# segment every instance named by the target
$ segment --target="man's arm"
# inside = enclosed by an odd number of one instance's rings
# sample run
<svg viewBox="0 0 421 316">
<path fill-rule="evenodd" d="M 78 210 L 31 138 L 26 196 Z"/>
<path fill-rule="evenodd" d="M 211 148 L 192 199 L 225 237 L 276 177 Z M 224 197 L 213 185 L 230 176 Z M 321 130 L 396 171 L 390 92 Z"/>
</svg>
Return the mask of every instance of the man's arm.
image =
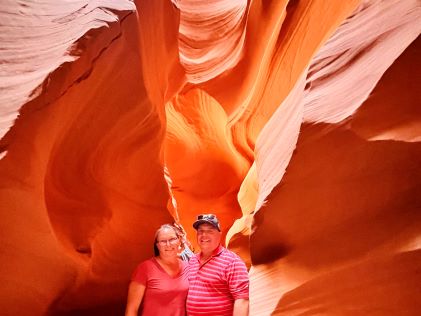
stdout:
<svg viewBox="0 0 421 316">
<path fill-rule="evenodd" d="M 233 316 L 248 316 L 249 314 L 249 300 L 247 299 L 238 299 L 234 301 L 234 305 Z"/>
</svg>

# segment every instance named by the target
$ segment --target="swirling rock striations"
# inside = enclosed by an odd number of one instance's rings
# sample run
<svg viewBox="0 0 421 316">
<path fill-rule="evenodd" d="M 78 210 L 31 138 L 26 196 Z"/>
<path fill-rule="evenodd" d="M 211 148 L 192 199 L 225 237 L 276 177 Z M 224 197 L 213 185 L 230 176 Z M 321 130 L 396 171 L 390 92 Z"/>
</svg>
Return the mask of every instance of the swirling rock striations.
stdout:
<svg viewBox="0 0 421 316">
<path fill-rule="evenodd" d="M 127 286 L 131 271 L 139 261 L 152 255 L 153 232 L 163 223 L 175 221 L 182 223 L 194 247 L 195 241 L 191 223 L 199 212 L 214 212 L 222 219 L 226 245 L 240 254 L 250 268 L 250 315 L 418 315 L 421 310 L 419 263 L 421 259 L 421 117 L 419 89 L 421 10 L 418 0 L 288 1 L 167 0 L 163 1 L 2 1 L 0 5 L 0 270 L 0 309 L 2 315 L 123 315 Z"/>
</svg>

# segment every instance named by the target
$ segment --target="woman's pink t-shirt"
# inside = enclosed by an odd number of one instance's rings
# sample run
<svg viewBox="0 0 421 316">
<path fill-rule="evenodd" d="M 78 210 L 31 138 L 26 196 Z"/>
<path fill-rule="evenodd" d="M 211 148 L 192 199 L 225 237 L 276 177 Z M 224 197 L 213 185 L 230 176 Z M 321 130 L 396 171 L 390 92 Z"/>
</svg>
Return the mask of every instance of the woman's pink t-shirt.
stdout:
<svg viewBox="0 0 421 316">
<path fill-rule="evenodd" d="M 184 262 L 182 262 L 182 268 L 180 274 L 172 277 L 162 268 L 154 257 L 139 264 L 133 273 L 131 280 L 137 282 L 146 286 L 144 296 L 140 308 L 140 315 L 145 316 L 155 316 L 159 315 L 172 316 L 186 316 L 186 300 L 189 284 L 187 273 L 188 265 Z"/>
</svg>

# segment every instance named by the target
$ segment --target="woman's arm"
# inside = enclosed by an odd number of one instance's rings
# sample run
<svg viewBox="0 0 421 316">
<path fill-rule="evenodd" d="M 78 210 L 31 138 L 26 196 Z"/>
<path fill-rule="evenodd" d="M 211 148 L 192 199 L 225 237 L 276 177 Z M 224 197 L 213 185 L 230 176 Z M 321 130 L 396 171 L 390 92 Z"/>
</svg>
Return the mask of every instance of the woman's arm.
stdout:
<svg viewBox="0 0 421 316">
<path fill-rule="evenodd" d="M 127 302 L 125 314 L 125 316 L 137 316 L 138 314 L 138 310 L 143 298 L 145 290 L 145 285 L 135 282 L 132 281 L 129 286 Z"/>
</svg>

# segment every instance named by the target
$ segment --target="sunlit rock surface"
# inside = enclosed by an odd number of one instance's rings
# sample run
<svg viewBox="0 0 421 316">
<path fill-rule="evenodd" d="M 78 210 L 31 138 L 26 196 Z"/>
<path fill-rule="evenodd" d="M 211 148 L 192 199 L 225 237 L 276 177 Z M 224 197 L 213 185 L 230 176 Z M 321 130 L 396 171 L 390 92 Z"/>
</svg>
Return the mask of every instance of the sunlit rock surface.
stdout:
<svg viewBox="0 0 421 316">
<path fill-rule="evenodd" d="M 6 1 L 0 2 L 0 310 L 3 315 L 123 315 L 129 275 L 138 262 L 152 255 L 153 232 L 163 223 L 177 221 L 184 226 L 194 247 L 195 241 L 191 224 L 198 213 L 213 212 L 220 216 L 227 245 L 241 255 L 250 268 L 250 315 L 418 315 L 421 311 L 421 145 L 420 54 L 421 10 L 419 0 L 316 1 L 176 0 L 154 1 Z"/>
</svg>

